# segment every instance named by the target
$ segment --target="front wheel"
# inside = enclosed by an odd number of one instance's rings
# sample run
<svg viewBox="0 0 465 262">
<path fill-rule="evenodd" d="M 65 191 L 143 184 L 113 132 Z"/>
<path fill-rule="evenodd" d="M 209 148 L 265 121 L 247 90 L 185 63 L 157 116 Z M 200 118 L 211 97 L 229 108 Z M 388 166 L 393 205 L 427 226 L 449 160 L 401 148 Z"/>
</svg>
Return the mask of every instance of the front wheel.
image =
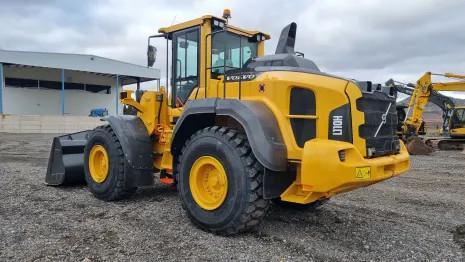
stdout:
<svg viewBox="0 0 465 262">
<path fill-rule="evenodd" d="M 116 135 L 110 126 L 105 126 L 97 127 L 92 133 L 89 138 L 84 151 L 85 169 L 85 178 L 89 189 L 95 197 L 107 201 L 111 201 L 123 199 L 128 197 L 136 191 L 136 187 L 128 187 L 126 184 L 126 176 L 128 176 L 125 167 L 125 159 L 122 147 Z"/>
<path fill-rule="evenodd" d="M 263 168 L 256 159 L 249 145 L 246 136 L 233 129 L 223 127 L 213 126 L 199 131 L 186 142 L 179 158 L 178 171 L 178 189 L 183 206 L 191 220 L 202 229 L 219 234 L 229 235 L 249 230 L 259 224 L 266 213 L 270 201 L 263 199 L 263 190 L 262 186 Z"/>
</svg>

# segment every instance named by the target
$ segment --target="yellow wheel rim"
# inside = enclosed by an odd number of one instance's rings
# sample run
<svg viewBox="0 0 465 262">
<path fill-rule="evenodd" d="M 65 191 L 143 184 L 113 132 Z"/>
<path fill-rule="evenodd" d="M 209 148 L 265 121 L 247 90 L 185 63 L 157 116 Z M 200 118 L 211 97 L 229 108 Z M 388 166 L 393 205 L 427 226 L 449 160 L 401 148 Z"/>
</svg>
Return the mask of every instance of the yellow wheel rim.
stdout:
<svg viewBox="0 0 465 262">
<path fill-rule="evenodd" d="M 209 156 L 202 156 L 195 161 L 191 169 L 189 179 L 189 184 L 192 195 L 196 203 L 202 208 L 206 210 L 214 210 L 221 206 L 226 197 L 228 189 L 228 182 L 226 172 L 223 166 L 216 158 Z"/>
<path fill-rule="evenodd" d="M 105 181 L 108 176 L 109 166 L 109 159 L 108 154 L 105 148 L 101 145 L 94 145 L 91 150 L 90 152 L 89 159 L 89 169 L 91 177 L 96 183 L 101 183 Z"/>
</svg>

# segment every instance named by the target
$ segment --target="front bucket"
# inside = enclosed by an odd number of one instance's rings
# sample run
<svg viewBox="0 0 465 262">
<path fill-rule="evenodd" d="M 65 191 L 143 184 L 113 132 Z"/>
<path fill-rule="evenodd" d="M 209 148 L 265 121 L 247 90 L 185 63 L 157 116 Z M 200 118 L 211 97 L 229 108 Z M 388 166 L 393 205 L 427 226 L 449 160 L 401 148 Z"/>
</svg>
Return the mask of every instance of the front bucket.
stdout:
<svg viewBox="0 0 465 262">
<path fill-rule="evenodd" d="M 46 184 L 55 186 L 64 185 L 82 184 L 85 183 L 84 174 L 84 148 L 86 144 L 90 130 L 82 131 L 83 132 L 74 133 L 56 137 L 53 139 L 52 148 L 50 154 L 46 176 L 45 180 Z"/>
</svg>

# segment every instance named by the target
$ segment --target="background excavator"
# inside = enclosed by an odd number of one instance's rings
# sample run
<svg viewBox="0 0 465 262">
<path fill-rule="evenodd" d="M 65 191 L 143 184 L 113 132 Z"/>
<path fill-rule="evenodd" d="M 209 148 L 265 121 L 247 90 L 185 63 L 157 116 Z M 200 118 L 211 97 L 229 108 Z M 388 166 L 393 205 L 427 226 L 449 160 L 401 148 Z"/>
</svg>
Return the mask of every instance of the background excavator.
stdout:
<svg viewBox="0 0 465 262">
<path fill-rule="evenodd" d="M 103 119 L 108 123 L 93 130 L 58 137 L 54 139 L 45 181 L 50 185 L 69 184 L 84 180 L 94 196 L 107 202 L 127 198 L 139 187 L 153 184 L 155 174 L 163 184 L 176 185 L 183 207 L 194 224 L 207 231 L 227 235 L 246 231 L 258 225 L 265 215 L 271 201 L 293 207 L 315 207 L 335 195 L 379 182 L 396 176 L 409 169 L 409 154 L 396 133 L 397 116 L 395 107 L 396 93 L 394 89 L 368 82 L 358 82 L 322 72 L 313 61 L 294 51 L 297 25 L 293 22 L 283 29 L 274 55 L 264 55 L 264 42 L 271 37 L 261 32 L 239 28 L 229 24 L 230 12 L 226 9 L 222 17 L 206 16 L 160 29 L 158 34 L 148 38 L 166 40 L 167 73 L 171 70 L 171 78 L 166 77 L 166 86 L 134 95 L 131 90 L 120 93 L 121 102 L 135 110 L 137 115 L 111 116 Z M 148 45 L 148 65 L 152 66 L 155 60 L 156 47 Z M 172 66 L 169 71 L 169 58 Z"/>
<path fill-rule="evenodd" d="M 410 95 L 410 98 L 408 106 L 397 105 L 398 121 L 398 132 L 402 139 L 407 142 L 407 147 L 410 154 L 427 154 L 432 152 L 435 147 L 441 150 L 463 150 L 465 143 L 465 107 L 461 106 L 456 106 L 453 100 L 449 97 L 441 94 L 439 91 L 465 91 L 465 76 L 461 75 L 448 73 L 442 74 L 435 74 L 427 72 L 418 80 L 416 84 L 402 84 L 391 79 L 385 84 L 394 88 L 399 92 Z M 419 135 L 425 135 L 425 123 L 423 119 L 424 110 L 428 102 L 432 102 L 442 110 L 443 114 L 442 137 L 426 137 L 420 138 Z M 446 82 L 432 82 L 432 75 L 442 76 L 456 81 Z"/>
</svg>

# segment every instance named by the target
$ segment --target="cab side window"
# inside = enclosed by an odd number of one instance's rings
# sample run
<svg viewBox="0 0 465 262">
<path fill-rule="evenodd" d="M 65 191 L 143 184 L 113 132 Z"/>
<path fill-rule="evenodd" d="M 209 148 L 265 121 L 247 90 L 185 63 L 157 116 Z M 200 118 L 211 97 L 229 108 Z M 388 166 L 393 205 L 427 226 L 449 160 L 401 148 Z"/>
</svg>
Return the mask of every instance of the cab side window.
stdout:
<svg viewBox="0 0 465 262">
<path fill-rule="evenodd" d="M 256 57 L 257 53 L 257 42 L 249 42 L 248 38 L 235 34 L 228 32 L 222 32 L 214 35 L 212 39 L 212 75 L 218 75 L 223 74 L 229 70 L 238 69 L 242 68 L 245 63 L 251 58 Z"/>
<path fill-rule="evenodd" d="M 465 127 L 465 109 L 456 109 L 453 116 L 452 117 L 452 128 L 458 128 Z"/>
</svg>

